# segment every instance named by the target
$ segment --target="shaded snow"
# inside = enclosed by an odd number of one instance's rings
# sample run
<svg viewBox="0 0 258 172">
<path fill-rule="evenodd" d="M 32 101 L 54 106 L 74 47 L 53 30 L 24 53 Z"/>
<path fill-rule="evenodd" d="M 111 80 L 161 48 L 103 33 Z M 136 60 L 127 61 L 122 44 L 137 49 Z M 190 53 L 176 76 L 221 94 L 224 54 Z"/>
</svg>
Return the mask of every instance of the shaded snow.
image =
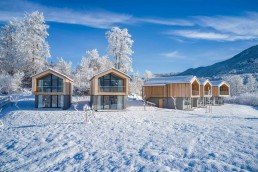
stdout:
<svg viewBox="0 0 258 172">
<path fill-rule="evenodd" d="M 91 116 L 91 123 L 85 123 L 84 113 L 81 111 L 76 112 L 71 109 L 66 111 L 52 110 L 33 110 L 33 101 L 29 100 L 20 103 L 21 109 L 12 111 L 9 107 L 10 112 L 1 117 L 4 124 L 4 128 L 0 130 L 0 171 L 15 171 L 19 170 L 23 171 L 27 170 L 32 171 L 78 171 L 82 170 L 91 171 L 154 171 L 158 170 L 163 171 L 206 171 L 230 171 L 237 170 L 258 171 L 258 111 L 251 107 L 240 105 L 234 105 L 214 106 L 212 114 L 205 113 L 205 109 L 197 109 L 193 111 L 180 111 L 148 107 L 147 111 L 143 111 L 142 102 L 130 99 L 128 103 L 130 107 L 126 111 L 114 112 L 98 112 Z"/>
</svg>

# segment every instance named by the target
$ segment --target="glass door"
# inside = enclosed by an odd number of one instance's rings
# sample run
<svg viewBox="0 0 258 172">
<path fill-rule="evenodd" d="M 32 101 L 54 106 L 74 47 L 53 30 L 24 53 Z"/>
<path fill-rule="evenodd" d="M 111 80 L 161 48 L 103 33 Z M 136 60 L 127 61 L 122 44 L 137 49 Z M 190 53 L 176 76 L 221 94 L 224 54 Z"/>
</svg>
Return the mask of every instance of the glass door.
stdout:
<svg viewBox="0 0 258 172">
<path fill-rule="evenodd" d="M 58 96 L 57 95 L 53 95 L 52 98 L 52 108 L 57 108 L 58 106 Z"/>
<path fill-rule="evenodd" d="M 51 106 L 51 96 L 49 95 L 43 95 L 43 107 L 48 108 L 52 107 Z"/>
<path fill-rule="evenodd" d="M 103 96 L 103 109 L 110 109 L 110 101 L 109 96 Z"/>
</svg>

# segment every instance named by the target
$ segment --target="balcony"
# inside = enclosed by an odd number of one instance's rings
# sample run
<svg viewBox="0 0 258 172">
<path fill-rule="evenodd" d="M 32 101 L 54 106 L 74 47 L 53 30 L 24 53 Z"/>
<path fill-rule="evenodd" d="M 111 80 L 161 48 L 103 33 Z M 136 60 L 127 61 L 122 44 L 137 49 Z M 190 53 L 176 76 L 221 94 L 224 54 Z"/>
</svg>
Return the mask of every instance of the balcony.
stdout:
<svg viewBox="0 0 258 172">
<path fill-rule="evenodd" d="M 36 92 L 63 92 L 63 86 L 37 86 Z"/>
<path fill-rule="evenodd" d="M 197 90 L 192 90 L 192 95 L 194 96 L 198 96 L 199 95 L 199 91 Z"/>
<path fill-rule="evenodd" d="M 229 92 L 227 91 L 220 91 L 220 95 L 229 95 Z"/>
<path fill-rule="evenodd" d="M 125 88 L 124 90 L 124 86 L 100 86 L 99 88 L 99 92 L 124 92 Z"/>
<path fill-rule="evenodd" d="M 204 91 L 204 95 L 208 96 L 210 94 L 211 95 L 212 94 L 211 91 Z"/>
</svg>

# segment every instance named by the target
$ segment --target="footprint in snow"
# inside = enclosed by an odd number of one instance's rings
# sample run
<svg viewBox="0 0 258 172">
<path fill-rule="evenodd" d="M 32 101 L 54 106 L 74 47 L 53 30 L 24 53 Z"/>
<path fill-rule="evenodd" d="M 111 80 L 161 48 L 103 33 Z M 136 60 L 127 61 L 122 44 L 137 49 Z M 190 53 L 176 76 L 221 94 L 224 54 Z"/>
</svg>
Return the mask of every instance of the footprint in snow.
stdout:
<svg viewBox="0 0 258 172">
<path fill-rule="evenodd" d="M 77 161 L 81 161 L 85 158 L 84 157 L 82 153 L 78 153 L 74 155 L 73 158 Z"/>
</svg>

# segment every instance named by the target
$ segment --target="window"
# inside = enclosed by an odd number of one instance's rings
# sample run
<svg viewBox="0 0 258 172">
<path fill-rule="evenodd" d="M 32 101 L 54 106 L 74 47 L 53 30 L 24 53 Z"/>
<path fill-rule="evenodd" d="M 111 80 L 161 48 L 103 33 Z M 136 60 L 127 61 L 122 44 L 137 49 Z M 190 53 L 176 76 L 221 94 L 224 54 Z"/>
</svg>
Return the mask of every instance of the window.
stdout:
<svg viewBox="0 0 258 172">
<path fill-rule="evenodd" d="M 63 79 L 56 76 L 52 74 L 48 75 L 44 77 L 37 80 L 37 91 L 40 92 L 63 92 Z"/>
<path fill-rule="evenodd" d="M 108 74 L 104 76 L 99 78 L 98 80 L 99 88 L 101 92 L 123 92 L 124 90 L 124 80 L 112 74 Z"/>
</svg>

